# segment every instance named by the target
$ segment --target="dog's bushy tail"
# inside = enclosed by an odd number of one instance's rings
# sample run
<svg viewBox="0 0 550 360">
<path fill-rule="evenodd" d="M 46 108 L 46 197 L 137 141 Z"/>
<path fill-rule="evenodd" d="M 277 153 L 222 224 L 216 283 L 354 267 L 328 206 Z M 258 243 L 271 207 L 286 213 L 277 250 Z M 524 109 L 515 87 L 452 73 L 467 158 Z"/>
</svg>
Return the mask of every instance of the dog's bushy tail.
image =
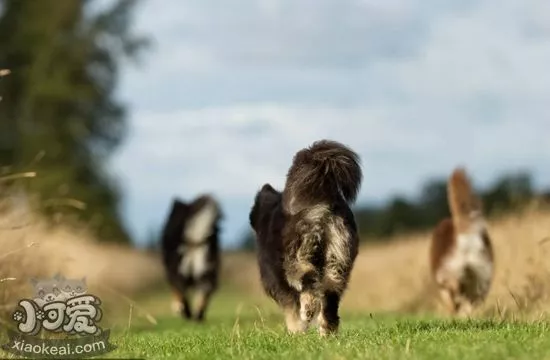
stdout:
<svg viewBox="0 0 550 360">
<path fill-rule="evenodd" d="M 464 231 L 483 221 L 483 214 L 482 203 L 479 197 L 475 194 L 468 177 L 464 168 L 460 167 L 454 170 L 448 182 L 448 198 L 450 210 L 455 227 L 459 231 Z"/>
<path fill-rule="evenodd" d="M 332 203 L 337 199 L 342 198 L 349 204 L 355 203 L 362 181 L 362 173 L 359 156 L 352 150 L 339 142 L 328 140 L 321 140 L 314 143 L 308 148 L 303 149 L 296 154 L 287 176 L 287 184 L 285 191 L 290 192 L 289 197 L 302 204 L 313 205 L 321 203 Z"/>
</svg>

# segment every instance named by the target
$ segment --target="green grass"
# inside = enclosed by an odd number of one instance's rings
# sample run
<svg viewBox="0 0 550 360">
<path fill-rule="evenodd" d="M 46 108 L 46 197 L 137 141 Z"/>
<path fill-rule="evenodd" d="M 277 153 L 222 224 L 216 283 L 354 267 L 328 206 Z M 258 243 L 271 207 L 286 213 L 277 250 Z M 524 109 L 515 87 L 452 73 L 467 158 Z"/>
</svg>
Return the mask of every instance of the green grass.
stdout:
<svg viewBox="0 0 550 360">
<path fill-rule="evenodd" d="M 128 312 L 121 311 L 119 318 L 103 325 L 112 329 L 111 341 L 118 348 L 106 356 L 111 358 L 173 359 L 324 359 L 545 359 L 550 359 L 550 323 L 543 321 L 531 322 L 483 320 L 454 320 L 425 316 L 416 316 L 397 314 L 382 314 L 341 312 L 341 332 L 336 338 L 320 338 L 314 327 L 305 335 L 289 335 L 285 332 L 281 315 L 273 304 L 227 293 L 215 297 L 205 323 L 201 324 L 186 321 L 165 313 L 168 302 L 165 296 L 152 302 L 139 302 L 157 315 L 158 324 L 147 323 L 134 308 L 130 328 Z"/>
<path fill-rule="evenodd" d="M 140 324 L 128 330 L 116 331 L 112 340 L 118 347 L 109 357 L 133 357 L 149 359 L 284 359 L 496 359 L 550 359 L 550 323 L 540 321 L 531 323 L 512 321 L 472 320 L 455 320 L 394 314 L 342 313 L 340 336 L 333 338 L 320 338 L 314 327 L 305 335 L 287 335 L 283 327 L 282 318 L 274 306 L 264 304 L 259 308 L 251 302 L 235 304 L 234 298 L 218 298 L 213 303 L 205 324 L 190 323 L 171 316 L 162 316 L 156 326 Z"/>
<path fill-rule="evenodd" d="M 184 324 L 178 319 L 163 319 L 156 329 L 136 330 L 127 335 L 112 339 L 120 346 L 112 355 L 119 357 L 140 357 L 150 359 L 289 359 L 497 359 L 539 359 L 550 358 L 550 341 L 549 326 L 545 324 L 498 323 L 487 321 L 470 321 L 456 322 L 407 318 L 356 316 L 352 318 L 344 318 L 340 335 L 333 339 L 320 339 L 314 331 L 302 336 L 293 336 L 285 334 L 281 325 L 273 319 L 266 320 L 264 324 L 253 319 L 244 317 L 235 322 L 230 318 L 214 318 L 202 326 L 194 324 Z"/>
</svg>

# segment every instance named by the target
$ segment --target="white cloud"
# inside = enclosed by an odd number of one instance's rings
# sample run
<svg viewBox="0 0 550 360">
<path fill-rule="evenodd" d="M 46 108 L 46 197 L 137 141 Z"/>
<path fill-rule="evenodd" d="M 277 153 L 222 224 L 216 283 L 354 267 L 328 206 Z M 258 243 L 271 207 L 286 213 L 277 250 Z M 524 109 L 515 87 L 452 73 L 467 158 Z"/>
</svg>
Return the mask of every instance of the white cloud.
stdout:
<svg viewBox="0 0 550 360">
<path fill-rule="evenodd" d="M 161 9 L 150 4 L 143 9 L 141 27 L 156 34 L 158 45 L 146 69 L 127 71 L 124 95 L 133 104 L 131 121 L 133 134 L 113 164 L 126 181 L 131 220 L 138 228 L 146 216 L 159 220 L 172 194 L 191 197 L 202 191 L 214 191 L 234 212 L 229 214 L 232 234 L 246 224 L 247 208 L 256 189 L 266 181 L 280 188 L 294 152 L 320 138 L 329 137 L 349 144 L 363 156 L 365 179 L 361 200 L 380 199 L 394 192 L 413 192 L 427 175 L 445 175 L 458 163 L 467 165 L 482 184 L 504 170 L 523 167 L 534 170 L 539 179 L 550 174 L 545 166 L 550 150 L 548 138 L 550 105 L 550 38 L 548 2 L 541 0 L 526 2 L 518 0 L 468 2 L 434 1 L 395 1 L 381 3 L 368 0 L 323 1 L 272 0 L 240 2 L 232 5 L 206 0 L 173 1 L 166 1 Z"/>
<path fill-rule="evenodd" d="M 366 192 L 383 193 L 388 185 L 406 186 L 408 179 L 439 172 L 461 161 L 477 168 L 491 168 L 502 159 L 510 161 L 518 157 L 534 165 L 546 154 L 550 154 L 550 144 L 545 133 L 540 131 L 542 117 L 519 121 L 505 118 L 497 123 L 474 124 L 468 121 L 460 121 L 460 112 L 449 118 L 442 116 L 435 121 L 403 121 L 408 115 L 408 108 L 384 112 L 369 107 L 359 108 L 305 107 L 267 104 L 251 104 L 239 106 L 198 110 L 184 110 L 169 114 L 146 114 L 136 119 L 135 133 L 125 150 L 117 160 L 117 168 L 124 169 L 130 180 L 148 174 L 148 179 L 158 179 L 159 183 L 148 180 L 143 189 L 152 191 L 162 187 L 162 183 L 177 182 L 188 195 L 213 188 L 222 194 L 233 197 L 250 196 L 263 182 L 270 181 L 282 187 L 285 174 L 296 151 L 321 138 L 334 138 L 351 146 L 362 155 L 365 168 L 373 170 L 391 164 L 401 173 L 401 165 L 406 165 L 406 175 L 393 179 L 366 174 L 367 181 L 377 185 Z M 402 164 L 402 158 L 414 158 L 418 163 Z M 426 156 L 432 159 L 426 164 L 421 164 Z M 168 181 L 167 176 L 175 176 L 174 180 Z"/>
</svg>

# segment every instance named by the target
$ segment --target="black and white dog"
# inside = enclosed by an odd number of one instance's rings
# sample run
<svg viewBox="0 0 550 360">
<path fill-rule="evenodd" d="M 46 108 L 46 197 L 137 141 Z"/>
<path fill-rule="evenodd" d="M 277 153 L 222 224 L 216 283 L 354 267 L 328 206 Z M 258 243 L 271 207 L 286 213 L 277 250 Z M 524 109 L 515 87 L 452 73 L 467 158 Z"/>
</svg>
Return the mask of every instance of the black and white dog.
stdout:
<svg viewBox="0 0 550 360">
<path fill-rule="evenodd" d="M 348 283 L 351 271 L 358 252 L 358 236 L 354 215 L 350 207 L 355 200 L 361 184 L 362 176 L 358 155 L 346 146 L 334 141 L 322 140 L 298 152 L 288 173 L 285 187 L 282 193 L 266 183 L 257 194 L 249 216 L 251 227 L 256 232 L 257 251 L 261 282 L 265 291 L 284 311 L 287 330 L 292 333 L 304 332 L 316 316 L 321 336 L 337 333 L 339 325 L 339 303 Z"/>
<path fill-rule="evenodd" d="M 211 195 L 202 195 L 189 204 L 177 199 L 173 200 L 172 207 L 165 225 L 162 236 L 162 257 L 168 281 L 172 288 L 175 297 L 173 305 L 175 310 L 188 320 L 194 318 L 198 321 L 204 320 L 206 310 L 212 295 L 217 290 L 220 265 L 219 234 L 219 223 L 222 217 L 219 205 Z M 189 294 L 193 289 L 198 295 L 198 310 L 193 317 Z"/>
</svg>

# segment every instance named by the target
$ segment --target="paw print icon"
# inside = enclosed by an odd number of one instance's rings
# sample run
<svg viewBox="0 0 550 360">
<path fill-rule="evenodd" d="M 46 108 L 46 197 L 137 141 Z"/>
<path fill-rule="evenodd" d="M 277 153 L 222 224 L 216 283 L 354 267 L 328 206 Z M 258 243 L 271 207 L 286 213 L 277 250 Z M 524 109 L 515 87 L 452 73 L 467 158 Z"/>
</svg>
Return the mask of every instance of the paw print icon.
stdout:
<svg viewBox="0 0 550 360">
<path fill-rule="evenodd" d="M 13 320 L 20 323 L 24 321 L 25 317 L 23 313 L 21 311 L 17 311 L 13 313 Z"/>
</svg>

